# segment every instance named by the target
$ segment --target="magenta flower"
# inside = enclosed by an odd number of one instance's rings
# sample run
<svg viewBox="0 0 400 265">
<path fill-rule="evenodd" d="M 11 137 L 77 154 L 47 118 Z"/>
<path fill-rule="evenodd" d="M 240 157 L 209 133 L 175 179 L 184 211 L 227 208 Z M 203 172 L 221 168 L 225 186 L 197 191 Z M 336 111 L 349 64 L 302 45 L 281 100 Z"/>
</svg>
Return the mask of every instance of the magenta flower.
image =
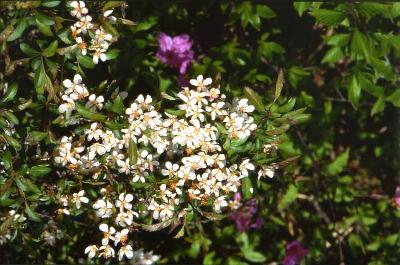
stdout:
<svg viewBox="0 0 400 265">
<path fill-rule="evenodd" d="M 397 186 L 395 192 L 394 199 L 393 197 L 394 204 L 398 207 L 400 207 L 400 186 Z"/>
<path fill-rule="evenodd" d="M 192 43 L 189 36 L 185 34 L 172 37 L 164 33 L 160 33 L 158 36 L 159 45 L 159 49 L 156 54 L 160 61 L 174 68 L 179 68 L 180 74 L 185 74 L 189 65 L 193 59 L 194 55 L 191 49 Z"/>
<path fill-rule="evenodd" d="M 257 214 L 258 210 L 258 203 L 256 199 L 253 199 L 243 203 L 241 203 L 241 198 L 240 193 L 235 193 L 233 198 L 234 200 L 235 210 L 231 212 L 229 218 L 234 222 L 236 227 L 240 232 L 244 232 L 250 229 L 258 229 L 262 227 L 263 221 Z"/>
<path fill-rule="evenodd" d="M 300 264 L 303 258 L 307 255 L 308 251 L 308 250 L 303 247 L 298 241 L 291 241 L 286 247 L 286 254 L 283 261 L 283 265 L 296 265 Z"/>
</svg>

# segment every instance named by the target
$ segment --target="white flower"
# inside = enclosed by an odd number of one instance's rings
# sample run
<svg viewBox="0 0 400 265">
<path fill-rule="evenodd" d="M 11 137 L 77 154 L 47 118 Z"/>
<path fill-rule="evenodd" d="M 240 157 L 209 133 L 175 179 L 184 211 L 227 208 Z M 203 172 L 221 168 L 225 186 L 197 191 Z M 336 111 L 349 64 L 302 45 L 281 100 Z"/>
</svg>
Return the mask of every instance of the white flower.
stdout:
<svg viewBox="0 0 400 265">
<path fill-rule="evenodd" d="M 81 30 L 85 35 L 89 29 L 93 28 L 93 24 L 91 23 L 92 19 L 93 18 L 89 15 L 86 15 L 80 19 L 80 22 L 78 22 L 77 26 L 80 27 Z"/>
<path fill-rule="evenodd" d="M 98 249 L 96 245 L 93 245 L 86 247 L 85 252 L 85 254 L 88 254 L 88 257 L 91 258 L 95 257 L 96 253 L 97 253 Z"/>
<path fill-rule="evenodd" d="M 70 6 L 74 9 L 70 11 L 71 16 L 77 17 L 78 19 L 82 17 L 82 15 L 84 15 L 88 13 L 88 9 L 85 7 L 85 3 L 82 1 L 74 1 L 70 3 Z"/>
<path fill-rule="evenodd" d="M 241 173 L 241 175 L 246 176 L 248 176 L 249 175 L 248 170 L 255 170 L 255 166 L 254 165 L 250 163 L 250 159 L 245 159 L 241 164 L 239 167 L 239 169 Z"/>
<path fill-rule="evenodd" d="M 94 205 L 93 203 L 93 208 L 97 210 L 96 213 L 99 217 L 104 218 L 108 218 L 111 216 L 112 212 L 112 208 L 113 206 L 111 202 L 102 200 L 97 200 Z"/>
<path fill-rule="evenodd" d="M 100 224 L 99 229 L 99 230 L 103 232 L 103 236 L 102 243 L 103 246 L 108 245 L 110 239 L 113 240 L 114 240 L 114 237 L 112 236 L 115 232 L 115 228 L 111 226 L 110 227 L 106 224 L 102 223 L 104 224 Z"/>
<path fill-rule="evenodd" d="M 110 16 L 113 12 L 113 10 L 106 10 L 103 15 L 104 17 L 108 19 L 111 23 L 115 23 L 117 19 L 116 18 L 115 16 Z"/>
<path fill-rule="evenodd" d="M 108 245 L 104 246 L 105 245 L 101 246 L 99 250 L 102 251 L 99 255 L 99 257 L 105 256 L 103 257 L 105 258 L 110 258 L 115 256 L 115 250 L 110 246 Z"/>
<path fill-rule="evenodd" d="M 202 75 L 198 75 L 196 79 L 192 79 L 190 80 L 190 84 L 197 87 L 199 90 L 203 90 L 204 88 L 212 83 L 212 79 L 211 78 L 207 78 L 203 80 L 203 76 Z"/>
<path fill-rule="evenodd" d="M 222 207 L 226 207 L 228 204 L 225 199 L 225 196 L 221 196 L 217 198 L 214 202 L 214 208 L 217 213 L 220 213 Z"/>
<path fill-rule="evenodd" d="M 77 44 L 77 47 L 81 50 L 81 54 L 84 55 L 88 54 L 87 53 L 87 44 L 83 41 L 82 37 L 77 37 L 75 40 Z"/>
<path fill-rule="evenodd" d="M 122 230 L 121 231 L 116 233 L 114 237 L 114 245 L 117 246 L 121 241 L 121 244 L 125 244 L 126 240 L 127 242 L 129 230 L 126 228 Z"/>
<path fill-rule="evenodd" d="M 97 98 L 95 94 L 93 94 L 89 96 L 89 100 L 92 105 L 97 107 L 98 109 L 102 109 L 104 101 L 104 97 L 102 96 L 98 96 Z"/>
<path fill-rule="evenodd" d="M 123 209 L 131 210 L 132 208 L 132 204 L 130 203 L 133 199 L 133 198 L 132 194 L 127 194 L 121 193 L 119 196 L 119 200 L 116 201 L 115 205 L 120 208 L 121 211 L 123 211 Z"/>
<path fill-rule="evenodd" d="M 73 193 L 73 195 L 72 202 L 76 204 L 77 209 L 79 209 L 81 206 L 81 202 L 84 203 L 88 203 L 89 201 L 89 199 L 88 198 L 83 196 L 85 193 L 85 192 L 86 191 L 82 190 L 77 193 Z"/>
<path fill-rule="evenodd" d="M 166 169 L 162 169 L 162 173 L 163 175 L 171 177 L 176 175 L 179 168 L 179 165 L 177 164 L 173 164 L 169 161 L 167 161 L 165 165 Z"/>
<path fill-rule="evenodd" d="M 66 95 L 63 95 L 62 98 L 65 102 L 66 103 L 61 104 L 58 109 L 60 113 L 68 113 L 75 109 L 75 103 L 71 98 Z"/>
<path fill-rule="evenodd" d="M 133 251 L 131 245 L 126 245 L 122 247 L 121 247 L 118 253 L 119 259 L 120 262 L 122 260 L 124 255 L 129 259 L 132 259 L 133 255 Z M 145 264 L 149 264 L 147 263 L 142 263 Z"/>
<path fill-rule="evenodd" d="M 87 133 L 87 137 L 88 141 L 94 140 L 98 141 L 100 138 L 104 133 L 102 130 L 98 129 L 98 122 L 97 124 L 96 122 L 91 124 L 90 129 L 86 129 L 85 132 L 86 135 Z"/>
<path fill-rule="evenodd" d="M 94 64 L 98 64 L 99 60 L 99 59 L 104 62 L 105 61 L 107 60 L 107 57 L 105 53 L 106 51 L 106 49 L 101 48 L 97 48 L 99 49 L 96 49 L 93 55 L 93 62 Z"/>
<path fill-rule="evenodd" d="M 259 170 L 258 175 L 258 179 L 262 178 L 260 177 L 268 176 L 269 178 L 273 178 L 275 173 L 273 169 L 274 168 L 268 167 L 263 167 L 263 168 Z"/>
</svg>

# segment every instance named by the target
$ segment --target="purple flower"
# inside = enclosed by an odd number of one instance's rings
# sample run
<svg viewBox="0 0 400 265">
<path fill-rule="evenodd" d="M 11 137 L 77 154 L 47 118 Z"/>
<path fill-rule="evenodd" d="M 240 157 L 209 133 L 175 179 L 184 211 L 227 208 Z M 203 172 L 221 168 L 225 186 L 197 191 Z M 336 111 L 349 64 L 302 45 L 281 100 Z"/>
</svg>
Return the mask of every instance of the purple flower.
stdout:
<svg viewBox="0 0 400 265">
<path fill-rule="evenodd" d="M 283 265 L 295 265 L 300 264 L 302 259 L 307 255 L 308 251 L 308 250 L 303 247 L 298 241 L 291 241 L 286 247 L 286 254 L 283 261 Z"/>
<path fill-rule="evenodd" d="M 400 207 L 400 186 L 397 186 L 395 192 L 394 199 L 393 197 L 394 204 L 398 207 Z"/>
<path fill-rule="evenodd" d="M 156 54 L 160 61 L 174 68 L 179 68 L 180 74 L 185 74 L 189 65 L 193 59 L 194 55 L 191 49 L 192 43 L 189 36 L 185 34 L 172 37 L 164 33 L 159 33 L 158 37 L 159 45 L 159 49 Z"/>
<path fill-rule="evenodd" d="M 241 198 L 240 193 L 235 193 L 233 199 L 234 199 L 233 206 L 235 210 L 231 212 L 229 218 L 234 222 L 236 227 L 240 232 L 244 232 L 250 229 L 258 229 L 262 226 L 263 222 L 262 217 L 257 216 L 258 208 L 258 203 L 256 199 L 253 199 L 243 203 L 240 202 Z"/>
</svg>

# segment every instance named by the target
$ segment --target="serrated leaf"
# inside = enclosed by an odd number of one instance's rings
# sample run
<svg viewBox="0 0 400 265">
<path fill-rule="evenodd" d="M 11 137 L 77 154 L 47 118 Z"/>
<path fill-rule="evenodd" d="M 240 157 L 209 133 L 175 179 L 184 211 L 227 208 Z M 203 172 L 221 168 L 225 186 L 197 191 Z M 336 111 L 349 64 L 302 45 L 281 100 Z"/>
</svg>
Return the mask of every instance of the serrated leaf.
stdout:
<svg viewBox="0 0 400 265">
<path fill-rule="evenodd" d="M 338 11 L 325 9 L 316 9 L 311 12 L 311 15 L 315 17 L 317 21 L 318 22 L 328 26 L 334 26 L 340 24 L 346 17 L 346 15 Z"/>
<path fill-rule="evenodd" d="M 369 41 L 367 37 L 362 33 L 358 30 L 356 29 L 353 34 L 352 40 L 351 43 L 351 49 L 355 54 L 359 54 L 363 55 L 367 57 L 369 53 L 368 46 L 369 48 Z"/>
</svg>

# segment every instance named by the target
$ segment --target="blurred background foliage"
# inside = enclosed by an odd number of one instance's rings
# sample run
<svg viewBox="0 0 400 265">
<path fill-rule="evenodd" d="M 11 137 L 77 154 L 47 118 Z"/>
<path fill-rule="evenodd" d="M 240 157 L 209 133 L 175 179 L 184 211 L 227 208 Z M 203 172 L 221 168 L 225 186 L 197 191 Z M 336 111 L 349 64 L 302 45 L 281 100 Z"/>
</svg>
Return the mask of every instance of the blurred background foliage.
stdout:
<svg viewBox="0 0 400 265">
<path fill-rule="evenodd" d="M 224 90 L 235 95 L 243 95 L 244 87 L 249 86 L 268 102 L 274 99 L 274 88 L 279 69 L 283 70 L 285 82 L 278 103 L 289 102 L 297 108 L 307 108 L 306 113 L 292 122 L 304 122 L 288 131 L 280 140 L 279 153 L 285 157 L 300 156 L 296 161 L 277 173 L 273 180 L 263 180 L 257 192 L 264 224 L 260 230 L 239 233 L 228 219 L 211 222 L 194 222 L 187 227 L 184 236 L 174 239 L 169 230 L 153 233 L 139 232 L 137 236 L 141 246 L 162 256 L 161 263 L 222 264 L 238 265 L 255 263 L 276 264 L 282 260 L 286 244 L 296 238 L 310 251 L 303 264 L 398 264 L 400 251 L 399 228 L 400 213 L 391 200 L 399 178 L 399 142 L 398 138 L 400 97 L 399 81 L 400 61 L 400 3 L 365 2 L 361 3 L 315 2 L 207 1 L 86 1 L 95 14 L 113 7 L 120 16 L 117 27 L 102 21 L 104 27 L 118 37 L 107 56 L 112 60 L 95 67 L 89 58 L 68 53 L 68 47 L 73 44 L 69 38 L 70 17 L 63 1 L 0 1 L 0 89 L 0 142 L 8 143 L 0 153 L 3 168 L 0 178 L 0 205 L 5 213 L 15 204 L 28 216 L 28 228 L 16 224 L 12 242 L 0 246 L 1 263 L 75 263 L 84 258 L 83 250 L 93 233 L 83 218 L 49 220 L 44 213 L 54 214 L 55 186 L 61 191 L 74 183 L 56 178 L 51 160 L 45 160 L 54 153 L 55 142 L 63 132 L 57 109 L 62 80 L 76 72 L 86 76 L 86 83 L 97 92 L 111 93 L 116 90 L 128 92 L 127 104 L 140 93 L 149 93 L 157 98 L 167 91 L 177 91 L 178 71 L 162 64 L 155 56 L 158 47 L 157 36 L 160 31 L 171 35 L 188 34 L 193 41 L 195 60 L 189 68 L 186 79 L 201 74 L 221 78 Z M 40 242 L 44 228 L 64 235 L 53 247 Z M 8 219 L 2 222 L 0 230 L 5 231 L 12 223 Z M 39 144 L 42 152 L 36 152 Z"/>
</svg>

